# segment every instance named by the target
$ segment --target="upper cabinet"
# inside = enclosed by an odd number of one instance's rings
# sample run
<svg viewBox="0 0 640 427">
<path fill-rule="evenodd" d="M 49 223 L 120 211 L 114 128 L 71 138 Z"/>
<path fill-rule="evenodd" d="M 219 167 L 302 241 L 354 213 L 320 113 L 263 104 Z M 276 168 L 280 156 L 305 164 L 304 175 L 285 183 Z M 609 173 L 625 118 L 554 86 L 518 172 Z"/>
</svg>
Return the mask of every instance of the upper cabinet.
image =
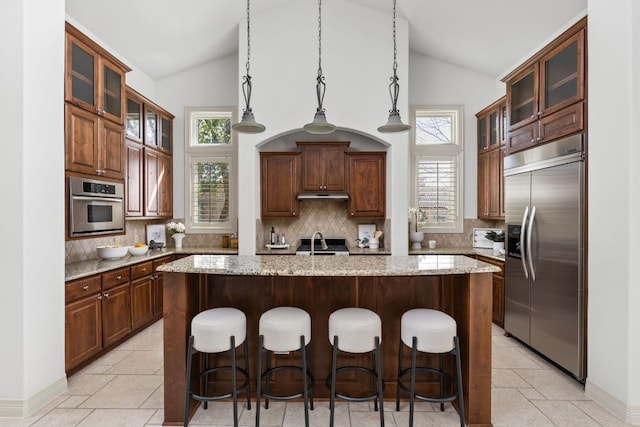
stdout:
<svg viewBox="0 0 640 427">
<path fill-rule="evenodd" d="M 297 142 L 298 146 L 301 150 L 302 171 L 301 184 L 301 191 L 325 191 L 329 192 L 333 191 L 340 192 L 346 190 L 345 152 L 350 142 Z"/>
<path fill-rule="evenodd" d="M 74 27 L 66 23 L 66 56 L 65 101 L 119 124 L 123 124 L 125 73 L 131 70 L 127 66 L 85 36 Z"/>
<path fill-rule="evenodd" d="M 65 171 L 88 175 L 123 180 L 125 175 L 124 122 L 124 97 L 125 75 L 130 69 L 76 29 L 67 23 L 66 28 L 65 93 Z"/>
<path fill-rule="evenodd" d="M 584 130 L 586 90 L 585 80 L 586 70 L 586 17 L 577 23 L 533 57 L 503 79 L 506 84 L 508 131 L 506 142 L 507 152 L 510 153 Z"/>
<path fill-rule="evenodd" d="M 297 199 L 299 177 L 300 173 L 300 153 L 294 152 L 260 152 L 261 168 L 261 216 L 264 218 L 276 217 L 285 218 L 297 218 L 299 211 L 299 203 Z"/>
<path fill-rule="evenodd" d="M 493 149 L 503 145 L 505 140 L 504 133 L 504 120 L 506 109 L 506 97 L 503 97 L 476 114 L 477 119 L 478 147 L 478 153 Z"/>
<path fill-rule="evenodd" d="M 349 217 L 385 218 L 386 208 L 386 152 L 355 152 L 348 154 L 349 190 Z"/>
<path fill-rule="evenodd" d="M 503 160 L 506 130 L 506 97 L 502 97 L 476 114 L 478 131 L 477 184 L 477 215 L 479 219 L 490 219 L 495 220 L 504 219 Z"/>
<path fill-rule="evenodd" d="M 127 195 L 126 218 L 169 218 L 173 216 L 172 147 L 173 115 L 166 111 L 131 88 L 126 86 L 126 109 L 124 129 L 126 140 L 127 178 Z"/>
</svg>

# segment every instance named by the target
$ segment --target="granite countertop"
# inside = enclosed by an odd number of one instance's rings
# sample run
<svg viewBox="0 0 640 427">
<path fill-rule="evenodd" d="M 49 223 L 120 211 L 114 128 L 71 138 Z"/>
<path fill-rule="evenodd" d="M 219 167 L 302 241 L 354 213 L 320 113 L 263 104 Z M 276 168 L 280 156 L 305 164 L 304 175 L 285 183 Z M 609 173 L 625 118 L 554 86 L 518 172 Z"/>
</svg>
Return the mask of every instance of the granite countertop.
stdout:
<svg viewBox="0 0 640 427">
<path fill-rule="evenodd" d="M 138 256 L 125 255 L 125 257 L 115 260 L 105 260 L 98 258 L 81 261 L 65 264 L 65 281 L 73 280 L 136 264 L 170 255 L 178 255 L 183 254 L 187 255 L 200 254 L 224 254 L 233 255 L 238 253 L 238 249 L 220 248 L 204 248 L 200 247 L 194 248 L 185 247 L 181 249 L 169 248 L 150 250 L 144 255 Z"/>
<path fill-rule="evenodd" d="M 383 248 L 377 249 L 350 247 L 349 250 L 349 255 L 390 255 L 391 251 Z M 283 249 L 271 249 L 265 248 L 256 250 L 256 255 L 295 255 L 297 248 L 296 246 L 290 246 L 289 248 Z"/>
<path fill-rule="evenodd" d="M 505 254 L 502 254 L 489 248 L 484 248 L 466 247 L 462 248 L 458 247 L 452 248 L 445 248 L 440 248 L 432 249 L 424 248 L 420 250 L 410 250 L 408 255 L 436 255 L 440 254 L 457 255 L 478 255 L 493 259 L 498 261 L 505 262 Z"/>
<path fill-rule="evenodd" d="M 274 276 L 406 276 L 481 273 L 500 271 L 496 266 L 461 255 L 380 256 L 364 256 L 352 257 L 330 256 L 258 256 L 194 255 L 160 266 L 157 271 L 204 274 Z"/>
</svg>

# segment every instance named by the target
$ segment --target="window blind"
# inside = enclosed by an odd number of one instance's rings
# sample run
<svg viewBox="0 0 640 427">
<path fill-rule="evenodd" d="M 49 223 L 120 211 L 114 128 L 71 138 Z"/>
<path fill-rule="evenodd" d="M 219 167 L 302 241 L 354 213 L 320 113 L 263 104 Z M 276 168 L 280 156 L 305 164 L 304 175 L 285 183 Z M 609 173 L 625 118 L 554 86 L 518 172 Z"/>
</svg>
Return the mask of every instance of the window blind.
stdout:
<svg viewBox="0 0 640 427">
<path fill-rule="evenodd" d="M 420 157 L 417 162 L 418 182 L 417 196 L 418 200 L 419 222 L 422 227 L 444 227 L 455 226 L 458 220 L 457 177 L 458 171 L 457 158 L 453 156 L 440 156 L 436 157 Z"/>
<path fill-rule="evenodd" d="M 201 227 L 225 225 L 230 222 L 230 189 L 231 157 L 211 158 L 200 158 L 194 157 L 191 163 L 191 219 L 193 225 Z"/>
</svg>

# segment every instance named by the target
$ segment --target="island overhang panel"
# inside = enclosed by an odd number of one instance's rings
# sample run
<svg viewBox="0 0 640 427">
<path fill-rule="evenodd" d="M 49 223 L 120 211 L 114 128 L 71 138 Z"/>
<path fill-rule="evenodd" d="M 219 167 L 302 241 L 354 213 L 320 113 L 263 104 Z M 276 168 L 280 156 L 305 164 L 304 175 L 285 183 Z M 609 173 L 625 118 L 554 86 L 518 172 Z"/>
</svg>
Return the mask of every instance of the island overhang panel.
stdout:
<svg viewBox="0 0 640 427">
<path fill-rule="evenodd" d="M 258 321 L 261 314 L 272 307 L 287 305 L 299 307 L 307 311 L 312 319 L 311 368 L 316 378 L 313 396 L 319 400 L 329 397 L 324 380 L 330 369 L 331 348 L 328 333 L 328 317 L 334 310 L 345 307 L 363 307 L 375 311 L 382 319 L 383 376 L 386 382 L 385 397 L 390 400 L 395 399 L 401 314 L 412 308 L 432 308 L 444 311 L 456 319 L 461 348 L 466 421 L 469 426 L 491 426 L 491 310 L 493 266 L 462 256 L 431 255 L 403 257 L 367 256 L 337 260 L 333 257 L 255 256 L 206 256 L 189 257 L 161 267 L 166 272 L 164 284 L 164 315 L 165 425 L 183 425 L 187 345 L 191 319 L 202 310 L 223 306 L 237 307 L 247 315 L 247 340 L 252 381 L 255 386 L 257 360 Z M 286 393 L 300 388 L 300 378 L 280 376 L 274 384 Z M 343 378 L 339 386 L 345 391 L 356 394 L 361 386 L 359 378 Z M 228 377 L 211 380 L 210 387 L 228 389 Z M 353 355 L 352 363 L 370 364 L 369 355 Z M 423 381 L 423 390 L 436 390 L 436 382 Z M 446 370 L 454 372 L 452 359 L 446 359 Z M 216 359 L 216 363 L 228 363 L 224 356 Z M 193 369 L 199 369 L 200 358 L 196 358 Z M 437 365 L 437 356 L 431 356 L 431 364 Z M 197 403 L 191 400 L 191 412 L 195 411 Z M 407 364 L 410 352 L 405 352 Z"/>
</svg>

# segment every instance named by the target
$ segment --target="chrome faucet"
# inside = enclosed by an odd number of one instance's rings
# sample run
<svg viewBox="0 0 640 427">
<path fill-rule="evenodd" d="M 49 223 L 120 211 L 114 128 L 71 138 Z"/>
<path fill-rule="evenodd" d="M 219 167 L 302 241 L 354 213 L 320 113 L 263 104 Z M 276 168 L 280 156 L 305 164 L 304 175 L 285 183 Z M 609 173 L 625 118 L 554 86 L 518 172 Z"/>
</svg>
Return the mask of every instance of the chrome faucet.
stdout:
<svg viewBox="0 0 640 427">
<path fill-rule="evenodd" d="M 321 232 L 319 231 L 315 231 L 311 238 L 311 254 L 313 257 L 315 251 L 314 246 L 314 241 L 317 235 L 318 237 L 319 235 L 322 250 L 327 250 L 328 248 L 327 244 Z"/>
</svg>

